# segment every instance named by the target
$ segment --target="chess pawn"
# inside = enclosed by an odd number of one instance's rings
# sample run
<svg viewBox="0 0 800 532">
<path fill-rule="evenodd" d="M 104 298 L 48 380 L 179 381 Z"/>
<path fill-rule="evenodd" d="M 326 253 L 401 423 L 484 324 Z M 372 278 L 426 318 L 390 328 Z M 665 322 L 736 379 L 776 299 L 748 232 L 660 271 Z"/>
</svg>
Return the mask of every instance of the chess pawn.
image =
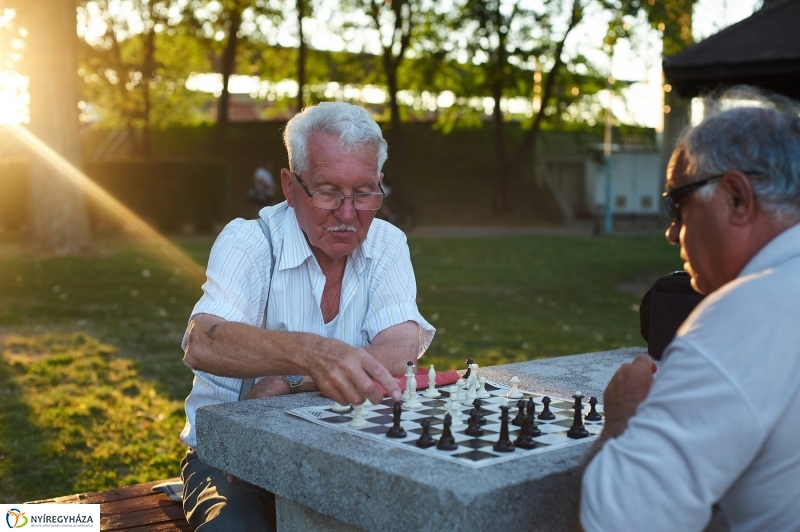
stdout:
<svg viewBox="0 0 800 532">
<path fill-rule="evenodd" d="M 509 399 L 519 399 L 523 398 L 523 393 L 519 390 L 519 386 L 520 380 L 516 375 L 511 379 L 512 389 L 508 392 L 507 397 Z"/>
<path fill-rule="evenodd" d="M 426 398 L 437 398 L 441 397 L 441 393 L 436 389 L 436 373 L 433 365 L 431 365 L 428 374 L 428 380 L 429 386 L 422 395 Z"/>
<path fill-rule="evenodd" d="M 491 395 L 486 391 L 485 387 L 487 380 L 485 376 L 480 376 L 478 380 L 479 382 L 479 388 L 477 392 L 476 397 L 482 399 L 489 398 Z"/>
<path fill-rule="evenodd" d="M 331 410 L 334 412 L 341 413 L 346 413 L 350 411 L 350 405 L 344 405 L 337 402 L 333 401 L 331 406 Z"/>
<path fill-rule="evenodd" d="M 454 400 L 451 405 L 450 411 L 450 415 L 452 420 L 452 426 L 459 426 L 463 425 L 462 414 L 461 416 L 459 402 Z"/>
<path fill-rule="evenodd" d="M 364 427 L 368 424 L 363 415 L 363 405 L 355 405 L 353 412 L 353 417 L 349 423 L 349 426 L 356 428 Z"/>
</svg>

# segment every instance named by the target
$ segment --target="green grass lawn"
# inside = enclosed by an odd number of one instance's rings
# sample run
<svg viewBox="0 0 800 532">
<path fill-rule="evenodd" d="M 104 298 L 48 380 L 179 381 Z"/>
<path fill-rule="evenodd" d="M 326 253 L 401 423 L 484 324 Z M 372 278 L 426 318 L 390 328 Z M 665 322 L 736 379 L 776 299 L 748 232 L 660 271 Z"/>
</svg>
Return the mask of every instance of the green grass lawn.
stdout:
<svg viewBox="0 0 800 532">
<path fill-rule="evenodd" d="M 177 475 L 182 446 L 177 437 L 183 423 L 182 402 L 191 387 L 191 373 L 182 366 L 179 344 L 190 312 L 201 291 L 141 245 L 111 241 L 102 243 L 94 256 L 75 258 L 36 258 L 19 251 L 13 242 L 0 245 L 0 389 L 4 405 L 0 412 L 0 501 L 15 502 L 112 487 Z M 681 267 L 677 252 L 659 236 L 598 238 L 559 236 L 529 236 L 487 239 L 411 239 L 410 245 L 417 278 L 419 309 L 439 330 L 422 363 L 436 363 L 437 369 L 462 368 L 466 357 L 487 365 L 645 344 L 638 334 L 638 296 L 618 289 L 620 284 L 653 277 Z M 206 262 L 212 240 L 179 241 L 179 245 L 201 264 Z"/>
</svg>

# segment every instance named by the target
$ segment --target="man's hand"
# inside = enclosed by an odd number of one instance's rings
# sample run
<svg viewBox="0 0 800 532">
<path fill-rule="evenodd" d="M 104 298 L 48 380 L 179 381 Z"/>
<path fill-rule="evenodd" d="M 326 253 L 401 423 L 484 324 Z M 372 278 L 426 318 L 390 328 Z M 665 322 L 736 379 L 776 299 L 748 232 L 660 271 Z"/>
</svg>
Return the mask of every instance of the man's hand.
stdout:
<svg viewBox="0 0 800 532">
<path fill-rule="evenodd" d="M 622 434 L 627 427 L 628 421 L 636 412 L 639 404 L 646 398 L 653 383 L 653 375 L 657 369 L 655 362 L 648 356 L 640 353 L 631 363 L 622 365 L 612 378 L 605 391 L 603 405 L 605 416 L 605 421 L 603 433 L 606 438 L 615 438 Z"/>
<path fill-rule="evenodd" d="M 342 404 L 361 404 L 367 398 L 376 405 L 384 399 L 381 392 L 374 382 L 377 381 L 396 402 L 403 398 L 398 383 L 386 368 L 375 358 L 363 349 L 355 348 L 344 343 L 328 339 L 321 338 L 320 347 L 309 352 L 304 361 L 305 370 L 311 377 L 319 390 L 333 400 Z"/>
</svg>

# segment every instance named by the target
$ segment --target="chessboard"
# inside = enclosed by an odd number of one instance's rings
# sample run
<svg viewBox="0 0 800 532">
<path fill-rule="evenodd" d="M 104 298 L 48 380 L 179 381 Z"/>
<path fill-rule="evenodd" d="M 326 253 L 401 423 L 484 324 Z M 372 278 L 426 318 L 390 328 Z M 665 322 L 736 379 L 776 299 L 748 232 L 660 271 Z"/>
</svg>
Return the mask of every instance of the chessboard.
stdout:
<svg viewBox="0 0 800 532">
<path fill-rule="evenodd" d="M 430 420 L 430 436 L 437 440 L 442 433 L 445 416 L 450 412 L 444 408 L 451 393 L 456 393 L 454 388 L 439 388 L 441 397 L 434 399 L 425 398 L 421 392 L 416 393 L 423 407 L 415 410 L 403 409 L 400 422 L 407 435 L 403 438 L 389 438 L 386 433 L 393 424 L 393 400 L 388 398 L 379 404 L 366 407 L 362 410 L 367 425 L 357 428 L 351 427 L 352 411 L 343 413 L 333 411 L 331 406 L 304 407 L 287 411 L 287 413 L 329 428 L 378 441 L 413 452 L 460 464 L 475 469 L 596 440 L 602 429 L 603 421 L 588 421 L 584 419 L 590 405 L 584 404 L 581 417 L 589 437 L 575 439 L 566 436 L 574 421 L 574 401 L 553 397 L 549 398 L 549 409 L 554 415 L 554 419 L 546 420 L 536 418 L 535 422 L 542 434 L 533 438 L 535 445 L 530 449 L 516 448 L 509 452 L 497 452 L 493 448 L 501 433 L 501 405 L 510 407 L 510 419 L 517 415 L 519 398 L 510 399 L 506 396 L 512 388 L 487 380 L 484 388 L 490 397 L 481 399 L 481 414 L 487 421 L 482 427 L 484 436 L 470 436 L 465 434 L 467 413 L 474 408 L 469 405 L 459 405 L 459 411 L 465 420 L 462 425 L 451 427 L 451 433 L 459 447 L 450 451 L 440 450 L 435 447 L 421 448 L 415 444 L 424 430 L 421 424 L 424 419 Z M 536 413 L 542 413 L 544 395 L 519 390 L 525 403 L 532 398 L 536 406 Z M 509 438 L 513 442 L 519 435 L 521 427 L 508 423 Z M 596 411 L 602 415 L 602 405 L 596 404 Z"/>
</svg>

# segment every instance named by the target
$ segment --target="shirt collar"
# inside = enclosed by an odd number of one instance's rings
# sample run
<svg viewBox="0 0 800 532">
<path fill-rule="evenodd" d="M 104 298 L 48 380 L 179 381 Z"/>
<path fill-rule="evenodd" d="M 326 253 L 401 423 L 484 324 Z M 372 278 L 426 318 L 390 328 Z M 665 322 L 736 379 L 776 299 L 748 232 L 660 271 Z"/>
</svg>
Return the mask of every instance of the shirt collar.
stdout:
<svg viewBox="0 0 800 532">
<path fill-rule="evenodd" d="M 787 229 L 778 235 L 769 242 L 752 258 L 739 275 L 741 277 L 761 271 L 776 266 L 793 258 L 800 256 L 800 223 Z"/>
<path fill-rule="evenodd" d="M 299 266 L 313 255 L 305 235 L 297 220 L 295 211 L 292 207 L 288 207 L 286 212 L 283 250 L 278 270 L 293 268 Z M 360 275 L 366 268 L 368 261 L 372 259 L 372 247 L 369 232 L 366 240 L 350 254 L 349 258 L 356 273 Z M 375 221 L 369 229 L 371 233 Z"/>
</svg>

